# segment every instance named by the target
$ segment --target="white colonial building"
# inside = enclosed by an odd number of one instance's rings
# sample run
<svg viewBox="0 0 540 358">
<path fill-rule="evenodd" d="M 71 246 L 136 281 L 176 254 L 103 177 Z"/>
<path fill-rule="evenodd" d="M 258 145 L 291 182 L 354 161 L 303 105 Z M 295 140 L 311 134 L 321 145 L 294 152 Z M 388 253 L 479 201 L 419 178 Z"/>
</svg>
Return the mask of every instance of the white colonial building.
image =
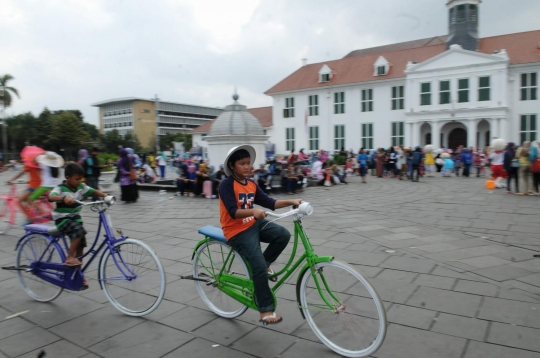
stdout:
<svg viewBox="0 0 540 358">
<path fill-rule="evenodd" d="M 540 105 L 538 94 L 538 82 L 540 74 L 540 30 L 485 38 L 478 38 L 478 25 L 480 0 L 450 0 L 447 5 L 449 12 L 449 35 L 354 51 L 339 60 L 305 65 L 267 91 L 274 99 L 271 142 L 275 144 L 277 153 L 285 153 L 293 149 L 305 148 L 309 150 L 327 149 L 331 150 L 369 148 L 387 147 L 391 145 L 415 146 L 429 144 L 454 148 L 459 145 L 484 147 L 489 145 L 491 139 L 499 137 L 519 143 L 525 140 L 536 140 Z"/>
</svg>

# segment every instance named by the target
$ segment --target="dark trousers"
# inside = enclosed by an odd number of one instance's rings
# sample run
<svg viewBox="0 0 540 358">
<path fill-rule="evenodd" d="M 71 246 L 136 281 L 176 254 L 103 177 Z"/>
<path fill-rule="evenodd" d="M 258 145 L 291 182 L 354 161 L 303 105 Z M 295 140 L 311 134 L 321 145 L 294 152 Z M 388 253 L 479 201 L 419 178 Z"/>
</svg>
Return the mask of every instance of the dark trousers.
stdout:
<svg viewBox="0 0 540 358">
<path fill-rule="evenodd" d="M 191 181 L 186 182 L 183 180 L 178 180 L 176 181 L 177 191 L 182 195 L 184 195 L 184 192 L 188 192 L 193 191 L 194 183 Z"/>
<path fill-rule="evenodd" d="M 469 177 L 470 173 L 470 169 L 471 165 L 469 164 L 464 164 L 463 176 L 465 177 Z"/>
<path fill-rule="evenodd" d="M 99 190 L 99 186 L 98 184 L 99 178 L 94 176 L 87 176 L 86 179 L 86 185 L 94 189 Z M 92 196 L 92 200 L 95 201 L 99 200 L 99 197 L 95 196 Z"/>
<path fill-rule="evenodd" d="M 511 181 L 513 177 L 515 181 L 515 191 L 516 193 L 519 192 L 518 175 L 518 168 L 512 167 L 507 171 L 508 176 L 507 179 L 507 191 L 511 191 Z"/>
<path fill-rule="evenodd" d="M 291 193 L 296 191 L 298 187 L 298 179 L 296 178 L 285 178 L 286 182 L 286 184 L 287 192 Z"/>
<path fill-rule="evenodd" d="M 415 180 L 418 181 L 419 179 L 419 164 L 413 164 L 412 167 L 411 180 Z M 416 179 L 414 179 L 414 175 L 416 171 Z"/>
<path fill-rule="evenodd" d="M 159 166 L 160 170 L 160 175 L 162 179 L 165 178 L 165 170 L 166 166 L 162 165 Z"/>
<path fill-rule="evenodd" d="M 275 309 L 273 296 L 270 289 L 267 268 L 276 260 L 287 245 L 291 236 L 288 230 L 281 226 L 266 220 L 256 220 L 254 225 L 230 239 L 228 242 L 251 266 L 255 295 L 258 306 L 260 312 L 269 312 Z M 262 242 L 269 244 L 263 254 L 260 244 Z"/>
<path fill-rule="evenodd" d="M 533 180 L 533 184 L 534 192 L 537 193 L 539 192 L 540 177 L 540 173 L 532 173 Z"/>
</svg>

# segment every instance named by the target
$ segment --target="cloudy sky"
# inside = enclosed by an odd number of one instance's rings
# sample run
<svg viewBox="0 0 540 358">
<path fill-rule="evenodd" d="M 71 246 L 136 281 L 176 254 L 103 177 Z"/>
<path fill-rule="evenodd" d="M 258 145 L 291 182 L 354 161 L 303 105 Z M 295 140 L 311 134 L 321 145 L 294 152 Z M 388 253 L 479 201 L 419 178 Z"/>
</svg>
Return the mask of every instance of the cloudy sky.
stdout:
<svg viewBox="0 0 540 358">
<path fill-rule="evenodd" d="M 221 107 L 230 103 L 234 85 L 238 86 L 241 102 L 250 107 L 272 105 L 272 100 L 262 93 L 297 69 L 304 57 L 311 63 L 341 58 L 352 50 L 439 35 L 447 34 L 447 19 L 446 0 L 226 0 L 0 0 L 0 75 L 8 73 L 17 78 L 10 84 L 19 89 L 21 96 L 7 112 L 13 114 L 28 111 L 39 113 L 45 105 L 51 109 L 80 109 L 88 122 L 97 124 L 97 109 L 89 105 L 102 100 L 132 96 L 150 98 L 157 94 L 162 100 Z M 480 31 L 482 37 L 540 29 L 540 0 L 483 0 L 480 11 Z"/>
</svg>

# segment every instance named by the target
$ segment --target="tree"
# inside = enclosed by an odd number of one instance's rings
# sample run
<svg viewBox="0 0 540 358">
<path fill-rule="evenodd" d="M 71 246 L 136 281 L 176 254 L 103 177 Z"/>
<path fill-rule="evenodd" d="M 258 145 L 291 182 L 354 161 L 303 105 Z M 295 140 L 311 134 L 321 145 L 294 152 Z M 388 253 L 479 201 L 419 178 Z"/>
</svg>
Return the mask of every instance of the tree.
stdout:
<svg viewBox="0 0 540 358">
<path fill-rule="evenodd" d="M 64 156 L 73 158 L 73 153 L 76 153 L 80 148 L 80 143 L 91 140 L 89 134 L 83 129 L 79 118 L 74 113 L 66 112 L 58 114 L 54 114 L 52 117 L 52 126 L 51 134 L 47 140 L 46 143 L 48 147 L 58 152 L 64 150 Z"/>
<path fill-rule="evenodd" d="M 89 135 L 92 140 L 98 140 L 100 136 L 99 129 L 94 125 L 90 123 L 84 122 L 83 122 L 82 126 L 83 128 Z"/>
<path fill-rule="evenodd" d="M 14 94 L 20 98 L 17 88 L 6 86 L 9 81 L 14 79 L 14 77 L 8 74 L 3 75 L 5 76 L 0 77 L 0 87 L 2 87 L 2 91 L 0 93 L 0 99 L 3 105 L 4 114 L 7 107 L 11 106 L 12 100 L 12 94 Z M 8 146 L 7 133 L 7 129 L 4 124 L 2 140 L 3 144 L 3 151 L 7 153 Z"/>
<path fill-rule="evenodd" d="M 3 75 L 5 76 L 0 77 L 0 86 L 3 90 L 0 94 L 0 98 L 4 106 L 4 108 L 10 107 L 13 99 L 12 94 L 15 94 L 19 99 L 20 97 L 16 88 L 7 86 L 8 82 L 14 79 L 14 77 L 8 74 Z"/>
<path fill-rule="evenodd" d="M 185 150 L 188 151 L 192 148 L 192 135 L 186 133 L 179 132 L 175 133 L 168 133 L 164 135 L 159 137 L 160 150 L 168 150 L 173 148 L 173 142 L 183 142 Z"/>
</svg>

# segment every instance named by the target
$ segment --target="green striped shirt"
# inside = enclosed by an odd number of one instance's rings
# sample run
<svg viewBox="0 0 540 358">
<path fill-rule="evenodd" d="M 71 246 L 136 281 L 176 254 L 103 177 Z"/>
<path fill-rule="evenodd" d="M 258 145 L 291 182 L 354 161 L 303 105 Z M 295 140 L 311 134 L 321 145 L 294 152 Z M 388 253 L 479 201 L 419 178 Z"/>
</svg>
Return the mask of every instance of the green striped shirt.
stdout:
<svg viewBox="0 0 540 358">
<path fill-rule="evenodd" d="M 81 212 L 82 208 L 81 204 L 75 203 L 68 205 L 63 202 L 57 202 L 56 207 L 53 211 L 53 218 L 57 227 L 61 227 L 68 219 L 82 222 L 82 219 L 79 213 Z M 52 196 L 68 197 L 79 201 L 91 195 L 95 190 L 82 182 L 75 190 L 70 189 L 64 182 L 54 188 L 49 195 Z"/>
</svg>

